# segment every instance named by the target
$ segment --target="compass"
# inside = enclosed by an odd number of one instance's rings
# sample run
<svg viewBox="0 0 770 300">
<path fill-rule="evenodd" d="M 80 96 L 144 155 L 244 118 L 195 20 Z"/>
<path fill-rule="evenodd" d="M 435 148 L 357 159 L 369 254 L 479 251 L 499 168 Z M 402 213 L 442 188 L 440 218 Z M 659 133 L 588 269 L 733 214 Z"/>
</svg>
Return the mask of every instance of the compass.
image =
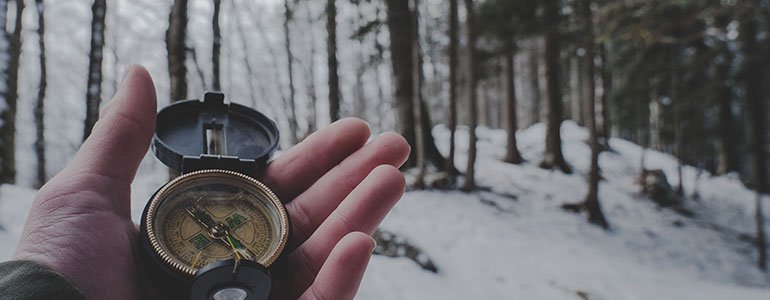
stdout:
<svg viewBox="0 0 770 300">
<path fill-rule="evenodd" d="M 272 121 L 257 111 L 234 103 L 225 103 L 223 93 L 207 92 L 202 100 L 191 100 L 176 102 L 158 113 L 156 130 L 152 146 L 155 154 L 163 163 L 181 174 L 163 186 L 152 196 L 145 208 L 140 225 L 140 240 L 146 265 L 152 280 L 162 285 L 166 297 L 172 299 L 214 300 L 225 299 L 258 300 L 267 299 L 271 283 L 269 268 L 280 256 L 288 239 L 289 219 L 283 204 L 269 188 L 254 177 L 278 145 L 278 130 Z"/>
</svg>

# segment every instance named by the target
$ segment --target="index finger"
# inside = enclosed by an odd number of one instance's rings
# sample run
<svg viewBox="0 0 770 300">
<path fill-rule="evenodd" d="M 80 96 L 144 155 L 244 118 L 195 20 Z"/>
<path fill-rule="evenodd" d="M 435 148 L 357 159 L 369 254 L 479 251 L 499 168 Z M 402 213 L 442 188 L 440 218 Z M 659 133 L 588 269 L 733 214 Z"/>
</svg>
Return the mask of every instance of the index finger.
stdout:
<svg viewBox="0 0 770 300">
<path fill-rule="evenodd" d="M 359 149 L 366 143 L 370 135 L 370 131 L 367 123 L 360 119 L 354 118 L 346 118 L 333 123 L 327 127 L 314 133 L 300 143 L 289 150 L 267 166 L 262 178 L 273 190 L 283 202 L 288 202 L 304 191 L 323 175 L 346 158 Z"/>
</svg>

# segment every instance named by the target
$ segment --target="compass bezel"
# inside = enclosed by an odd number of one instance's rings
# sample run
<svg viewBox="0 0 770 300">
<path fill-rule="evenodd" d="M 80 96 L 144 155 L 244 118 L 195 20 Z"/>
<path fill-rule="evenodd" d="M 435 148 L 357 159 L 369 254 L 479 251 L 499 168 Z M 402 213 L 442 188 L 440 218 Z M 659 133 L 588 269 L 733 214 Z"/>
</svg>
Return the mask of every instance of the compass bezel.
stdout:
<svg viewBox="0 0 770 300">
<path fill-rule="evenodd" d="M 159 189 L 151 199 L 148 205 L 145 218 L 142 220 L 146 235 L 153 252 L 165 266 L 177 273 L 189 277 L 193 277 L 198 269 L 195 269 L 183 263 L 165 250 L 161 245 L 161 241 L 155 231 L 155 220 L 158 215 L 159 208 L 168 195 L 176 188 L 191 181 L 204 179 L 208 177 L 215 176 L 222 177 L 234 181 L 233 184 L 238 183 L 249 185 L 255 189 L 266 198 L 271 206 L 270 209 L 275 209 L 278 217 L 279 230 L 279 238 L 278 245 L 271 254 L 270 252 L 257 262 L 265 267 L 269 267 L 276 261 L 283 251 L 288 240 L 289 232 L 289 220 L 288 215 L 283 204 L 273 192 L 263 183 L 251 177 L 240 173 L 227 170 L 217 169 L 207 169 L 184 174 L 172 180 Z"/>
</svg>

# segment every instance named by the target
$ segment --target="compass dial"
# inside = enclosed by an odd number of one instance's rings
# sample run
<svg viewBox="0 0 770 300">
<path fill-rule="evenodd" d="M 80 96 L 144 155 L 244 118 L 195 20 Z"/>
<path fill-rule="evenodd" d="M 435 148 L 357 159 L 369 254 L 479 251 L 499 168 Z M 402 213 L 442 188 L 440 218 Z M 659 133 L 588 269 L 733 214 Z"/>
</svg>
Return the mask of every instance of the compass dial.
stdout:
<svg viewBox="0 0 770 300">
<path fill-rule="evenodd" d="M 168 265 L 179 272 L 192 276 L 196 270 L 213 262 L 230 259 L 245 259 L 254 261 L 268 267 L 273 263 L 285 245 L 288 233 L 288 218 L 282 205 L 274 194 L 263 184 L 249 177 L 234 172 L 219 170 L 204 170 L 184 175 L 167 184 L 152 198 L 145 222 L 149 239 L 155 253 L 159 257 Z"/>
</svg>

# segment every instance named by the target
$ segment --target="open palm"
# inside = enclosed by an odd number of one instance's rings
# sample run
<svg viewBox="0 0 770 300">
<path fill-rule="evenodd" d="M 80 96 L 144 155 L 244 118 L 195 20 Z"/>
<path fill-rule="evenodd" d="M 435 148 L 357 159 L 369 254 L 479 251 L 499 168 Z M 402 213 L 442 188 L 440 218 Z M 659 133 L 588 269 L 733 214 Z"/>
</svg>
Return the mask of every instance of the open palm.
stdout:
<svg viewBox="0 0 770 300">
<path fill-rule="evenodd" d="M 145 280 L 140 259 L 137 229 L 130 216 L 130 186 L 140 162 L 146 152 L 154 130 L 156 107 L 155 90 L 150 76 L 144 68 L 132 65 L 127 71 L 120 89 L 104 109 L 92 133 L 69 165 L 38 192 L 16 253 L 15 258 L 39 262 L 60 273 L 77 287 L 90 299 L 151 299 L 157 288 Z M 397 168 L 405 161 L 410 149 L 402 137 L 391 133 L 379 136 L 367 144 L 370 133 L 366 123 L 356 119 L 345 119 L 317 132 L 279 157 L 259 176 L 285 203 L 292 221 L 291 238 L 282 258 L 272 266 L 273 278 L 272 299 L 352 299 L 356 292 L 375 243 L 369 236 L 404 192 L 404 180 Z"/>
</svg>

